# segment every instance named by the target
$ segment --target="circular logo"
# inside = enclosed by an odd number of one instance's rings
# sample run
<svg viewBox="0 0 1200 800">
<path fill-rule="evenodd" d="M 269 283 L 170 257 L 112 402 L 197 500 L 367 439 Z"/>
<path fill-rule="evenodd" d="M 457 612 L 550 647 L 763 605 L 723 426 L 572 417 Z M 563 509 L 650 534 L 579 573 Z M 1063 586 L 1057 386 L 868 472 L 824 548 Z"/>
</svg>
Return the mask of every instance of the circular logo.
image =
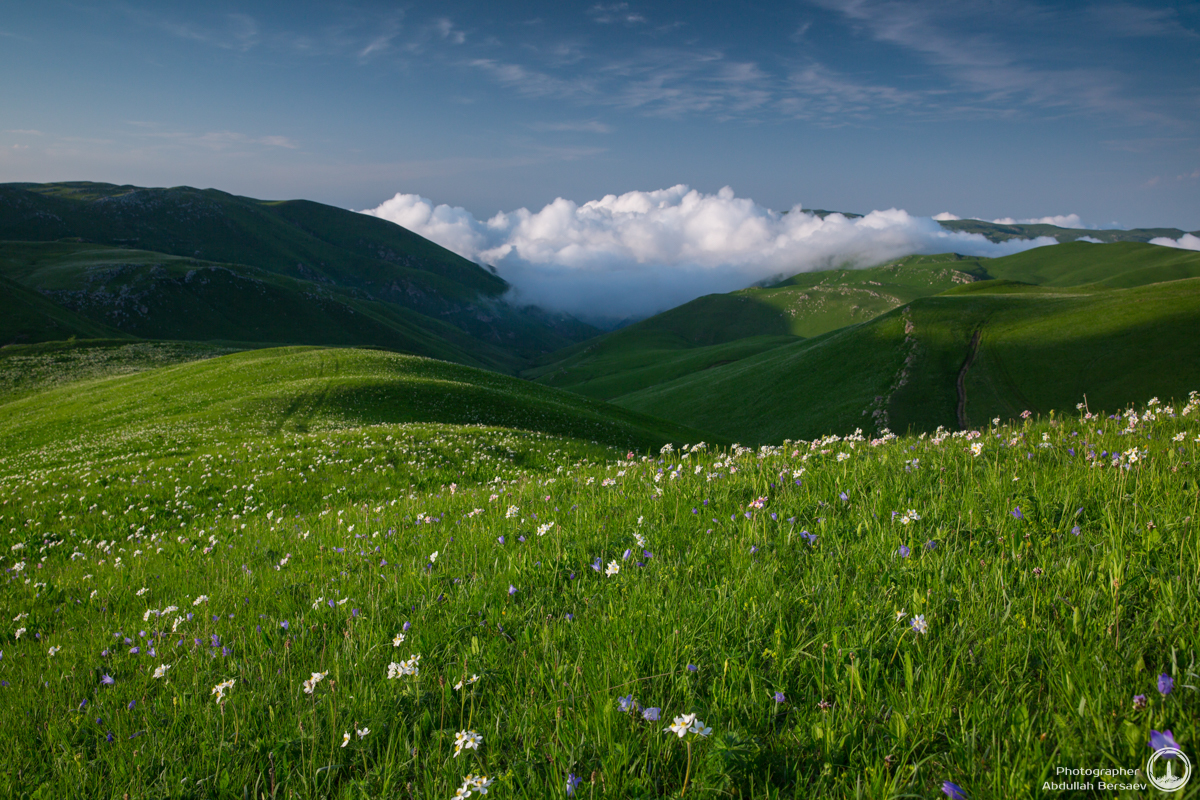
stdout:
<svg viewBox="0 0 1200 800">
<path fill-rule="evenodd" d="M 1163 792 L 1172 793 L 1180 790 L 1189 782 L 1192 767 L 1190 761 L 1182 751 L 1176 748 L 1165 747 L 1157 750 L 1149 757 L 1146 767 L 1147 778 L 1151 785 Z"/>
</svg>

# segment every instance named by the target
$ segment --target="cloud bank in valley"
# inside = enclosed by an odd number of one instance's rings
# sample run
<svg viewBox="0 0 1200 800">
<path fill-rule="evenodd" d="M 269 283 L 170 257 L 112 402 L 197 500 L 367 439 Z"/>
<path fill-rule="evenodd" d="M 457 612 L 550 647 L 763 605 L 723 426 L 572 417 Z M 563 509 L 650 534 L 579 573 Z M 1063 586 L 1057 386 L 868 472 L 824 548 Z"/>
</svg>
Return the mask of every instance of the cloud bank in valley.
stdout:
<svg viewBox="0 0 1200 800">
<path fill-rule="evenodd" d="M 1200 238 L 1192 234 L 1188 233 L 1183 235 L 1177 240 L 1166 237 L 1158 237 L 1150 240 L 1150 244 L 1158 245 L 1183 249 L 1200 251 Z"/>
<path fill-rule="evenodd" d="M 418 195 L 400 193 L 365 213 L 392 221 L 478 263 L 492 265 L 513 285 L 513 300 L 565 311 L 588 320 L 645 317 L 708 293 L 733 291 L 769 278 L 844 265 L 866 267 L 910 254 L 951 252 L 994 257 L 1055 243 L 1052 237 L 994 243 L 979 234 L 946 231 L 932 218 L 914 216 L 895 208 L 852 218 L 833 213 L 823 218 L 796 207 L 782 214 L 735 195 L 729 187 L 708 195 L 679 184 L 668 189 L 611 195 L 582 204 L 559 198 L 536 213 L 524 208 L 480 220 L 462 208 L 436 204 Z"/>
</svg>

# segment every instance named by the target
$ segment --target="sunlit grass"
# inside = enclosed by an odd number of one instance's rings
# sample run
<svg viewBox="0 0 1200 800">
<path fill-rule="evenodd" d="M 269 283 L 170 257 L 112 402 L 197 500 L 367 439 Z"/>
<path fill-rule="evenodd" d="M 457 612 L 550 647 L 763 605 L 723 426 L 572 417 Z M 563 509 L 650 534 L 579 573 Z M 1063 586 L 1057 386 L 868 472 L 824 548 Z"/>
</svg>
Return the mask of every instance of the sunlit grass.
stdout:
<svg viewBox="0 0 1200 800">
<path fill-rule="evenodd" d="M 689 446 L 647 456 L 542 434 L 476 426 L 361 424 L 307 432 L 201 426 L 167 452 L 115 430 L 68 452 L 59 440 L 3 454 L 0 505 L 3 549 L 0 778 L 8 795 L 48 797 L 453 797 L 469 775 L 487 776 L 489 796 L 538 798 L 583 797 L 712 796 L 779 797 L 934 797 L 951 780 L 975 798 L 1039 796 L 1056 766 L 1143 766 L 1151 730 L 1170 730 L 1186 751 L 1197 742 L 1196 664 L 1200 589 L 1196 530 L 1200 408 L 1155 404 L 1128 418 L 1071 414 L 917 438 L 832 437 L 753 450 Z M 688 713 L 712 730 L 678 737 L 669 726 Z M 1163 673 L 1175 682 L 1166 696 L 1156 688 Z"/>
</svg>

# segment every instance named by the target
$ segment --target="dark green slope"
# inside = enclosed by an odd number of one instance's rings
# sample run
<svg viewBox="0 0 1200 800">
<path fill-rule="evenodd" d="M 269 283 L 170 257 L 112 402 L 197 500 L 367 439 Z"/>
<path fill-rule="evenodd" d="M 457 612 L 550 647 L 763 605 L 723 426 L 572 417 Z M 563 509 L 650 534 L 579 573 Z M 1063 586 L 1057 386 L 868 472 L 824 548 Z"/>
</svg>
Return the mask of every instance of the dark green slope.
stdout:
<svg viewBox="0 0 1200 800">
<path fill-rule="evenodd" d="M 53 184 L 0 184 L 0 241 L 53 241 L 69 239 L 128 247 L 214 262 L 243 264 L 288 277 L 356 289 L 371 299 L 400 305 L 446 321 L 525 360 L 597 334 L 596 330 L 567 316 L 510 306 L 501 299 L 509 285 L 493 273 L 397 225 L 381 219 L 309 201 L 270 202 L 189 187 L 149 188 L 80 182 Z"/>
<path fill-rule="evenodd" d="M 1004 281 L 976 283 L 913 302 L 876 319 L 618 398 L 617 404 L 693 424 L 748 443 L 807 438 L 863 427 L 864 431 L 957 428 L 960 421 L 978 427 L 995 415 L 1008 419 L 1027 409 L 1036 413 L 1070 410 L 1087 395 L 1092 410 L 1115 410 L 1133 401 L 1143 402 L 1152 395 L 1181 398 L 1200 386 L 1200 277 L 1126 289 L 1037 287 Z"/>
<path fill-rule="evenodd" d="M 15 344 L 28 344 L 79 337 L 86 338 L 127 338 L 127 335 L 103 324 L 98 323 L 57 304 L 38 293 L 0 274 L 0 346 Z"/>
<path fill-rule="evenodd" d="M 74 312 L 104 326 L 146 339 L 372 346 L 510 372 L 520 364 L 518 357 L 472 336 L 454 326 L 399 305 L 367 299 L 366 293 L 330 284 L 299 280 L 252 267 L 220 264 L 150 252 L 74 243 L 0 243 L 0 271 Z"/>
<path fill-rule="evenodd" d="M 85 450 L 101 458 L 105 452 L 128 452 L 129 441 L 184 453 L 218 440 L 388 423 L 474 424 L 515 428 L 640 449 L 701 439 L 705 435 L 693 429 L 569 393 L 494 373 L 439 361 L 381 351 L 316 348 L 281 348 L 244 352 L 122 376 L 73 384 L 0 403 L 0 452 L 28 453 L 41 448 L 40 461 Z"/>
</svg>

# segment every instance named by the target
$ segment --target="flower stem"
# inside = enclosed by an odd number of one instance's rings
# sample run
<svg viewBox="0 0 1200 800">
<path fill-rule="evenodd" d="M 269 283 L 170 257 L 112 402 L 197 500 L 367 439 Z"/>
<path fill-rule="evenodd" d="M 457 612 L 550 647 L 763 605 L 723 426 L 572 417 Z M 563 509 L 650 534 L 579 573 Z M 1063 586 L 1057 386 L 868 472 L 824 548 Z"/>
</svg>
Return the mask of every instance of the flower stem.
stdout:
<svg viewBox="0 0 1200 800">
<path fill-rule="evenodd" d="M 688 755 L 687 760 L 687 766 L 685 772 L 685 778 L 680 796 L 682 797 L 686 791 L 690 774 L 690 769 L 692 750 L 692 744 L 690 738 L 687 742 L 687 751 Z"/>
</svg>

